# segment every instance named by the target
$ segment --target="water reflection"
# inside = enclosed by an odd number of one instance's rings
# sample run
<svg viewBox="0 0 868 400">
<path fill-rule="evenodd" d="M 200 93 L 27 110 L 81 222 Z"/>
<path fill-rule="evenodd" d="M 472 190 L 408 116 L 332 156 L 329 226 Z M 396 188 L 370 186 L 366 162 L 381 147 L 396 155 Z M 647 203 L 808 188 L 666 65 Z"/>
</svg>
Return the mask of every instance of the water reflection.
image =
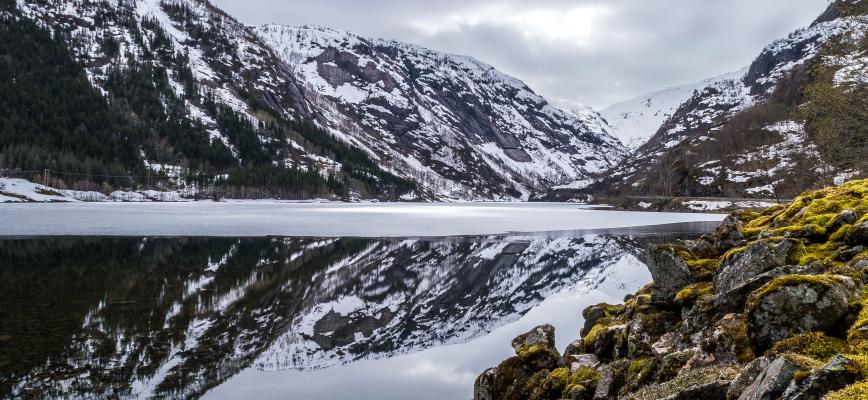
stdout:
<svg viewBox="0 0 868 400">
<path fill-rule="evenodd" d="M 640 258 L 646 237 L 611 235 L 586 235 L 576 238 L 519 236 L 430 240 L 325 239 L 305 238 L 186 239 L 168 238 L 69 238 L 0 240 L 0 395 L 7 397 L 197 397 L 238 373 L 241 384 L 252 384 L 263 378 L 257 371 L 295 371 L 293 376 L 322 376 L 334 367 L 350 363 L 388 370 L 388 358 L 434 348 L 450 349 L 491 332 L 554 300 L 566 290 L 581 295 L 608 281 L 641 284 L 648 279 Z M 480 354 L 481 363 L 492 364 L 503 354 Z M 568 312 L 553 307 L 545 317 L 557 312 L 579 313 L 571 302 Z M 476 353 L 488 351 L 481 345 Z"/>
</svg>

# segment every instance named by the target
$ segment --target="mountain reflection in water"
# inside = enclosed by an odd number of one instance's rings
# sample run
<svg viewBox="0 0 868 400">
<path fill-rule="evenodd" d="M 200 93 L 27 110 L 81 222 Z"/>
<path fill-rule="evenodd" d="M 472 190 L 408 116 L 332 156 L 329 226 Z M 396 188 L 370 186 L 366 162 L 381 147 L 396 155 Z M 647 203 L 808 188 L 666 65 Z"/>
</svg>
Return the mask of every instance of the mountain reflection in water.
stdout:
<svg viewBox="0 0 868 400">
<path fill-rule="evenodd" d="M 663 240 L 656 236 L 586 235 L 572 238 L 523 236 L 410 240 L 283 238 L 204 239 L 186 238 L 56 238 L 0 240 L 0 397 L 197 397 L 241 371 L 316 371 L 350 363 L 383 359 L 450 344 L 465 343 L 519 319 L 550 296 L 568 289 L 579 292 L 592 290 L 614 273 L 634 286 L 650 280 L 641 259 L 645 241 Z M 489 365 L 504 355 L 492 353 Z M 580 309 L 571 310 L 578 322 Z"/>
</svg>

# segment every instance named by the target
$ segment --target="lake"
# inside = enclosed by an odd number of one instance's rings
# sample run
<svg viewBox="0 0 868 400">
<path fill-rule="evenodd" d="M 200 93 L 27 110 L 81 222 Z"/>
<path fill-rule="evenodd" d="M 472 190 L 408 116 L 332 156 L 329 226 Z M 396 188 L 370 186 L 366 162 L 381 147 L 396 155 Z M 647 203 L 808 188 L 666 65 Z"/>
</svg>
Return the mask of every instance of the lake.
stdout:
<svg viewBox="0 0 868 400">
<path fill-rule="evenodd" d="M 708 232 L 722 217 L 717 215 L 633 213 L 593 210 L 574 205 L 474 204 L 424 205 L 252 203 L 61 205 L 0 205 L 0 263 L 0 397 L 177 397 L 287 399 L 470 399 L 475 376 L 512 354 L 511 338 L 545 322 L 556 326 L 559 350 L 579 335 L 583 307 L 601 302 L 617 302 L 651 280 L 642 258 L 647 245 Z"/>
</svg>

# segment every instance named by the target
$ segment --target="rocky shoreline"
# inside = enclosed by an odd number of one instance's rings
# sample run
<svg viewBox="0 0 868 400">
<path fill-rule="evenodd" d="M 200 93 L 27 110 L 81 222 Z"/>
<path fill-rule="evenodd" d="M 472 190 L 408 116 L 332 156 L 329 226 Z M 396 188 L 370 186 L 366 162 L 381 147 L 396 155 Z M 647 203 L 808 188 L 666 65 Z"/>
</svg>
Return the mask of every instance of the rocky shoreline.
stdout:
<svg viewBox="0 0 868 400">
<path fill-rule="evenodd" d="M 696 239 L 650 248 L 646 259 L 654 281 L 618 305 L 598 304 L 583 310 L 585 324 L 580 337 L 560 353 L 554 346 L 554 328 L 546 324 L 512 340 L 516 355 L 483 372 L 475 381 L 474 400 L 513 399 L 698 399 L 709 400 L 790 399 L 868 399 L 868 206 L 868 179 L 803 194 L 789 204 L 771 207 L 760 212 L 740 211 L 729 216 L 715 232 Z"/>
</svg>

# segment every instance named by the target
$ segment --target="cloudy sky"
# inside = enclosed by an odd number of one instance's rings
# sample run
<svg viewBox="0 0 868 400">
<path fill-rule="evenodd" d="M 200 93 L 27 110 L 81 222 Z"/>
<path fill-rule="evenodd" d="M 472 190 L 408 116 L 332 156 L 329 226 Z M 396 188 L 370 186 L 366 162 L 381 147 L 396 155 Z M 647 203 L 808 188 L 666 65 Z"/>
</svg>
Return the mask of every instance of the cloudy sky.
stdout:
<svg viewBox="0 0 868 400">
<path fill-rule="evenodd" d="M 211 0 L 217 5 L 247 24 L 280 23 L 290 25 L 320 25 L 347 30 L 363 35 L 399 40 L 453 53 L 471 55 L 525 81 L 535 90 L 553 100 L 578 102 L 598 108 L 654 90 L 700 80 L 740 69 L 751 61 L 767 43 L 811 22 L 829 4 L 826 0 L 429 0 Z"/>
</svg>

